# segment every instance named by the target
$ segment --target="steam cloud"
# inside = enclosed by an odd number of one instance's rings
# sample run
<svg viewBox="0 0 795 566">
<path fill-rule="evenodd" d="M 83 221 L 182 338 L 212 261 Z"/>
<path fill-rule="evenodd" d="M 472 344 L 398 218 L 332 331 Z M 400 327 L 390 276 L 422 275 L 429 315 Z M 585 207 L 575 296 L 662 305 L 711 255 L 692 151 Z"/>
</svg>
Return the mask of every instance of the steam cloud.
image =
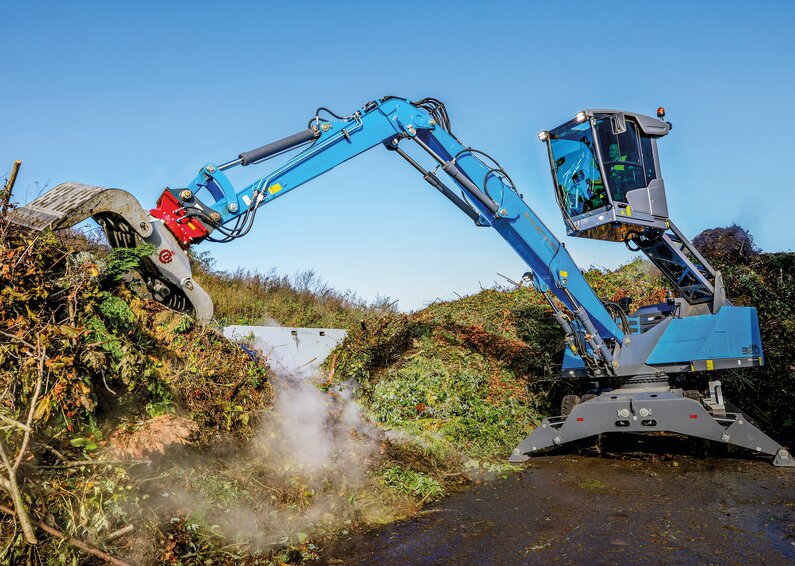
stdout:
<svg viewBox="0 0 795 566">
<path fill-rule="evenodd" d="M 175 491 L 171 493 L 172 501 L 191 514 L 203 515 L 204 521 L 215 525 L 227 538 L 263 549 L 272 545 L 283 544 L 325 525 L 332 525 L 336 528 L 355 515 L 354 495 L 366 479 L 366 472 L 379 446 L 378 429 L 364 420 L 359 406 L 354 398 L 354 383 L 345 383 L 325 392 L 318 387 L 326 379 L 322 371 L 310 365 L 295 371 L 288 371 L 289 363 L 281 359 L 277 348 L 270 352 L 267 362 L 271 369 L 275 400 L 256 438 L 247 449 L 224 464 L 233 476 L 244 477 L 248 474 L 259 482 L 273 488 L 275 495 L 244 501 L 239 501 L 207 511 L 206 495 L 192 491 Z M 298 485 L 310 496 L 301 498 L 303 504 L 291 505 L 279 500 L 283 493 L 293 493 Z"/>
</svg>

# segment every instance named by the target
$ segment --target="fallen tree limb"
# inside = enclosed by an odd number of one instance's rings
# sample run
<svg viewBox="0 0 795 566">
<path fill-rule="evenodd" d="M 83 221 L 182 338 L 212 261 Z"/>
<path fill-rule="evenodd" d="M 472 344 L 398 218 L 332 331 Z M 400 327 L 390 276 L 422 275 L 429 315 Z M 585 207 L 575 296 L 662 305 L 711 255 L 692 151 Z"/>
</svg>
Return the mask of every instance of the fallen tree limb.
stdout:
<svg viewBox="0 0 795 566">
<path fill-rule="evenodd" d="M 82 550 L 87 553 L 106 561 L 117 566 L 131 566 L 130 564 L 114 557 L 107 553 L 96 548 L 92 547 L 81 541 L 72 537 L 67 536 L 62 532 L 40 521 L 33 520 L 33 523 L 47 533 L 66 542 L 71 545 Z M 12 509 L 4 505 L 0 504 L 0 511 L 13 516 L 17 516 L 16 512 Z"/>
<path fill-rule="evenodd" d="M 105 538 L 105 542 L 110 542 L 122 537 L 127 534 L 134 530 L 134 525 L 130 524 L 111 533 Z"/>
</svg>

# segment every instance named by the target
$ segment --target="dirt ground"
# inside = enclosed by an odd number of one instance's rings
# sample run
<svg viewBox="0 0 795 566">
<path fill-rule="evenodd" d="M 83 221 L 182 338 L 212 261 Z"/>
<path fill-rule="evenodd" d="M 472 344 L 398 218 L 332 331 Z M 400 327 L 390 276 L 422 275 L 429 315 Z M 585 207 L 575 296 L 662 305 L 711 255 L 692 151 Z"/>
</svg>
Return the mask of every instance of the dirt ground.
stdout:
<svg viewBox="0 0 795 566">
<path fill-rule="evenodd" d="M 775 468 L 767 461 L 725 455 L 697 456 L 670 440 L 645 440 L 630 446 L 613 446 L 601 456 L 572 453 L 533 458 L 523 472 L 482 484 L 429 506 L 418 518 L 335 543 L 323 556 L 328 564 L 474 564 L 535 564 L 540 563 L 587 564 L 795 564 L 795 468 Z"/>
</svg>

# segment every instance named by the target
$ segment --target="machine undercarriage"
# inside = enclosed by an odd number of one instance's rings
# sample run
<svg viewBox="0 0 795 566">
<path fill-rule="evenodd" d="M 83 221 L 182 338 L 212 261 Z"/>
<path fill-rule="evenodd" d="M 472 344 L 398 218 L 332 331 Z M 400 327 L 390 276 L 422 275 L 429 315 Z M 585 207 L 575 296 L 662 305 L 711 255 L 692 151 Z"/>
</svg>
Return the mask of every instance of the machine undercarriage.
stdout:
<svg viewBox="0 0 795 566">
<path fill-rule="evenodd" d="M 749 421 L 748 417 L 727 402 L 723 395 L 720 381 L 710 381 L 706 396 L 695 390 L 684 390 L 669 385 L 667 378 L 639 376 L 629 379 L 621 388 L 607 390 L 598 395 L 588 394 L 582 396 L 570 395 L 563 399 L 561 415 L 547 418 L 513 451 L 511 462 L 518 463 L 526 461 L 531 454 L 587 438 L 612 433 L 673 433 L 739 447 L 773 457 L 772 465 L 790 467 L 795 465 L 788 451 Z"/>
</svg>

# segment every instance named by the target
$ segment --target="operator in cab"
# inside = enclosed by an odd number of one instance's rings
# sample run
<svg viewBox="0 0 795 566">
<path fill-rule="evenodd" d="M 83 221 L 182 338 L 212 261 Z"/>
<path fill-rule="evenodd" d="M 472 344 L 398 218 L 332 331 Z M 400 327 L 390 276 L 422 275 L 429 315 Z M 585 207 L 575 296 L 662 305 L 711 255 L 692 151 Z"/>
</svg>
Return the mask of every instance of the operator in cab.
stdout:
<svg viewBox="0 0 795 566">
<path fill-rule="evenodd" d="M 619 161 L 626 161 L 627 157 L 626 155 L 621 155 L 620 152 L 618 143 L 612 143 L 609 145 L 608 156 L 608 161 L 612 162 Z M 624 170 L 624 166 L 619 164 L 615 164 L 611 166 L 611 171 Z"/>
<path fill-rule="evenodd" d="M 611 143 L 608 148 L 608 162 L 611 163 L 608 173 L 610 180 L 611 192 L 614 201 L 625 202 L 625 191 L 621 188 L 624 183 L 627 167 L 619 162 L 627 161 L 628 155 L 622 155 L 618 143 Z"/>
</svg>

